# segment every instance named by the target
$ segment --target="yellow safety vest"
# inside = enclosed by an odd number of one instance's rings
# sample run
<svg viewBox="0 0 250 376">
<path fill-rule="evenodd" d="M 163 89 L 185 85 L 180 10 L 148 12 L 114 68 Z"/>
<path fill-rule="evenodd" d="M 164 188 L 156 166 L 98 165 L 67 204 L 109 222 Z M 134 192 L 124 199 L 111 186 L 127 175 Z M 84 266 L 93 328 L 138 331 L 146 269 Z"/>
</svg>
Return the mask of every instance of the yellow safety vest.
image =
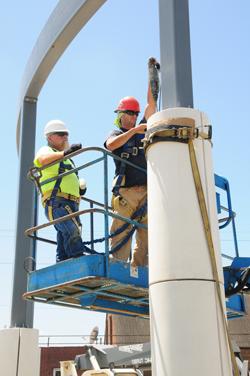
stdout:
<svg viewBox="0 0 250 376">
<path fill-rule="evenodd" d="M 68 175 L 62 178 L 58 192 L 74 196 L 78 198 L 80 197 L 79 190 L 79 181 L 78 177 L 75 172 Z M 41 171 L 40 183 L 46 180 L 56 176 L 59 174 L 59 162 Z M 56 180 L 48 183 L 41 186 L 42 196 L 43 194 L 43 199 L 49 197 L 52 192 L 54 187 L 56 183 Z M 37 167 L 41 167 L 41 165 L 38 161 L 40 155 L 42 154 L 43 150 L 46 151 L 46 147 L 48 152 L 57 152 L 52 148 L 48 146 L 40 149 L 37 154 L 34 160 L 34 165 Z M 73 163 L 70 159 L 65 159 L 63 163 L 72 167 L 73 168 L 75 167 Z"/>
</svg>

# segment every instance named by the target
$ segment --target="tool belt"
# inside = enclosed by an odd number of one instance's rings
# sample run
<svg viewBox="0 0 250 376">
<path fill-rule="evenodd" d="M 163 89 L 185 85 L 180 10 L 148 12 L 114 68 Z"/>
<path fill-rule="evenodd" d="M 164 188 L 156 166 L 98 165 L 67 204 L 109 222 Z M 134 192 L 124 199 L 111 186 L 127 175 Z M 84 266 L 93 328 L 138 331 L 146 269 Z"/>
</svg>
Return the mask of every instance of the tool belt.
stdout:
<svg viewBox="0 0 250 376">
<path fill-rule="evenodd" d="M 53 198 L 57 197 L 61 197 L 67 200 L 73 201 L 79 203 L 80 203 L 80 197 L 77 197 L 73 195 L 61 192 L 57 192 L 56 196 Z M 42 202 L 43 206 L 45 206 L 47 201 L 51 198 L 52 191 L 49 191 L 44 194 L 42 198 Z"/>
</svg>

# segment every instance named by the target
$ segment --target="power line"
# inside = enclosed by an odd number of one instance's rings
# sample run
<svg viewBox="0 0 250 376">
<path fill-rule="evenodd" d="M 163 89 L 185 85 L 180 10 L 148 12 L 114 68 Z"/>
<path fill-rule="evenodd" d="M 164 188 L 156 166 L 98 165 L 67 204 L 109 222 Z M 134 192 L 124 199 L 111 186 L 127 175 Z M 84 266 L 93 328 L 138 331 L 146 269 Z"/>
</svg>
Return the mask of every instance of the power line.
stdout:
<svg viewBox="0 0 250 376">
<path fill-rule="evenodd" d="M 238 242 L 250 242 L 250 239 L 237 239 Z M 231 239 L 221 239 L 222 242 L 232 242 L 235 240 Z"/>
</svg>

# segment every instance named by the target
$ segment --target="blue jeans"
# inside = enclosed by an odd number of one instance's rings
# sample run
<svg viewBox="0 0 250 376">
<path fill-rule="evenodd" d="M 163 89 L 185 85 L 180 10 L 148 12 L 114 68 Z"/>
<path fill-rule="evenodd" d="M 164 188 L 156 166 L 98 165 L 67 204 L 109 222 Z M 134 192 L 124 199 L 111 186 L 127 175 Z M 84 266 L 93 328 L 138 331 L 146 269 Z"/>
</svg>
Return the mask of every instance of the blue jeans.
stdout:
<svg viewBox="0 0 250 376">
<path fill-rule="evenodd" d="M 82 241 L 80 230 L 81 223 L 79 217 L 74 217 L 74 218 L 61 222 L 55 225 L 54 226 L 57 232 L 57 243 L 56 258 L 56 262 L 60 262 L 69 258 L 82 256 L 85 249 L 85 247 Z M 78 203 L 60 197 L 56 197 L 51 201 L 46 204 L 45 209 L 45 214 L 49 221 L 54 220 L 75 212 L 79 210 L 79 206 Z"/>
</svg>

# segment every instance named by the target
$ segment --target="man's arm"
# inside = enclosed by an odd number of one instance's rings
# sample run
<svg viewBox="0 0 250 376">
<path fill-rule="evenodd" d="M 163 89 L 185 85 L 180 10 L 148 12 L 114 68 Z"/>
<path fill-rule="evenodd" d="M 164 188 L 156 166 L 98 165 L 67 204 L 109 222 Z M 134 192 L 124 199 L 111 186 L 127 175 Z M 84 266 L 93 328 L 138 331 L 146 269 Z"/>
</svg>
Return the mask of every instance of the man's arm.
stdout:
<svg viewBox="0 0 250 376">
<path fill-rule="evenodd" d="M 159 75 L 160 65 L 154 57 L 150 57 L 148 61 L 148 86 L 147 101 L 147 105 L 145 109 L 144 115 L 147 121 L 152 114 L 156 112 L 157 108 L 157 101 L 159 90 Z"/>
<path fill-rule="evenodd" d="M 144 115 L 144 116 L 147 121 L 149 117 L 156 112 L 157 108 L 156 103 L 153 97 L 151 89 L 150 82 L 148 84 L 147 100 L 147 104 L 145 108 Z"/>
<path fill-rule="evenodd" d="M 64 151 L 60 151 L 56 152 L 50 152 L 43 154 L 42 154 L 36 158 L 36 161 L 40 164 L 38 165 L 43 166 L 56 161 L 64 157 Z"/>
<path fill-rule="evenodd" d="M 49 147 L 44 147 L 40 149 L 35 158 L 34 163 L 40 167 L 49 164 L 58 160 L 82 148 L 82 144 L 78 143 L 80 144 L 73 144 L 66 149 L 62 151 L 51 152 L 51 148 Z"/>
<path fill-rule="evenodd" d="M 145 133 L 146 125 L 147 124 L 142 124 L 130 129 L 124 133 L 120 134 L 116 136 L 112 136 L 108 138 L 105 144 L 106 148 L 111 152 L 119 148 L 125 144 L 133 135 L 137 134 L 141 134 Z"/>
<path fill-rule="evenodd" d="M 41 167 L 47 164 L 51 163 L 60 159 L 63 158 L 64 154 L 64 151 L 61 151 L 53 152 L 49 146 L 42 146 L 44 147 L 40 148 L 36 155 L 34 160 L 34 164 L 39 167 Z"/>
</svg>

